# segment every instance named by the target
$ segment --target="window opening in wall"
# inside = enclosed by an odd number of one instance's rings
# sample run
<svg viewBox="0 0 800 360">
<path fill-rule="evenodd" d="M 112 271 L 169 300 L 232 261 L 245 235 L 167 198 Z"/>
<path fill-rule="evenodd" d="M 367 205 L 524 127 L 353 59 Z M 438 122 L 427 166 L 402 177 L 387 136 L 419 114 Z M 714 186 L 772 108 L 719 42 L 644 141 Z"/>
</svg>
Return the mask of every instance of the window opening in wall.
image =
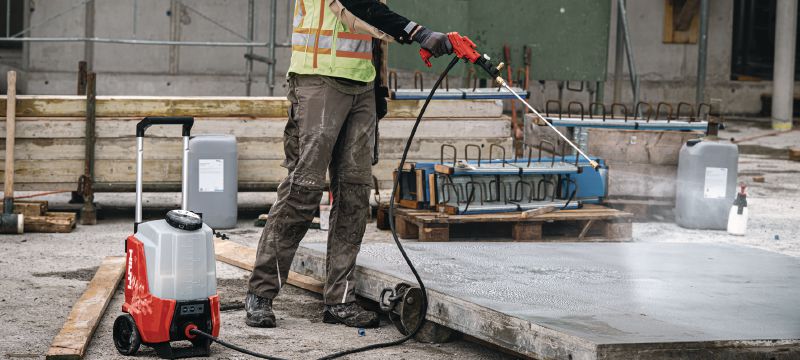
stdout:
<svg viewBox="0 0 800 360">
<path fill-rule="evenodd" d="M 24 0 L 0 0 L 0 33 L 2 37 L 9 37 L 23 30 L 24 22 Z M 0 49 L 22 49 L 22 42 L 8 41 L 0 41 Z"/>
<path fill-rule="evenodd" d="M 776 0 L 734 0 L 734 11 L 731 80 L 771 80 L 773 75 L 773 67 L 774 55 Z M 795 79 L 800 81 L 800 57 L 796 57 Z M 800 35 L 796 38 L 800 41 Z"/>
</svg>

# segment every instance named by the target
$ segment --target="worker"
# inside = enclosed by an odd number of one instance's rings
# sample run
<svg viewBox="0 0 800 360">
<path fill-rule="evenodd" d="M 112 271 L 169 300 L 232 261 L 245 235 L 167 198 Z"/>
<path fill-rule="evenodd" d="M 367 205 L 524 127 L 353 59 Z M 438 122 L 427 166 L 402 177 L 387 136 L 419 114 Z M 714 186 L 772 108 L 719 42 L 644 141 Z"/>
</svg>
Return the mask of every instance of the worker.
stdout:
<svg viewBox="0 0 800 360">
<path fill-rule="evenodd" d="M 377 83 L 373 52 L 379 50 L 380 40 L 405 44 L 418 43 L 437 57 L 452 53 L 452 45 L 445 34 L 433 31 L 393 12 L 378 0 L 297 0 L 293 19 L 292 52 L 288 75 L 289 119 L 284 131 L 285 160 L 282 165 L 288 170 L 288 176 L 279 184 L 277 200 L 270 210 L 267 224 L 262 232 L 245 302 L 246 324 L 255 327 L 276 327 L 276 320 L 273 310 L 273 301 L 286 281 L 297 248 L 312 222 L 326 184 L 326 172 L 330 173 L 330 189 L 333 199 L 328 231 L 323 322 L 356 327 L 375 327 L 379 325 L 378 315 L 355 304 L 354 268 L 369 216 L 369 197 L 372 179 L 371 169 L 377 142 L 377 120 L 386 113 L 386 92 L 376 96 Z"/>
</svg>

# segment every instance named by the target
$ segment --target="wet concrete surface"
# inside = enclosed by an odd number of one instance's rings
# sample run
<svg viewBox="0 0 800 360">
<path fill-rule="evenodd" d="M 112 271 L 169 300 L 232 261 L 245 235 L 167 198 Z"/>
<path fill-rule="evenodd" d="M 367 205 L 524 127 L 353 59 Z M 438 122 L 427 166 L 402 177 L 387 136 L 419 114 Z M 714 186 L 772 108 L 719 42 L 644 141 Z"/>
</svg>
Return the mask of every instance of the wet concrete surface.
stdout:
<svg viewBox="0 0 800 360">
<path fill-rule="evenodd" d="M 600 344 L 661 343 L 729 340 L 800 339 L 800 313 L 796 311 L 800 292 L 800 259 L 736 245 L 659 243 L 585 244 L 452 243 L 407 243 L 406 249 L 429 288 L 552 329 Z M 392 244 L 364 244 L 358 265 L 410 281 L 414 279 Z M 308 249 L 325 252 L 324 244 L 304 244 Z"/>
</svg>

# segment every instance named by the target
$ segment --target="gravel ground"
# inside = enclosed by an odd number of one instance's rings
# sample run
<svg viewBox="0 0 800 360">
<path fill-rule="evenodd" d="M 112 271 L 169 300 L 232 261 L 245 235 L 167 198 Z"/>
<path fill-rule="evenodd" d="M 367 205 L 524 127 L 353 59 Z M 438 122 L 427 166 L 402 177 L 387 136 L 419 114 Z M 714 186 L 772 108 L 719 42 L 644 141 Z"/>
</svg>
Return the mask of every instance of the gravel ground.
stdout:
<svg viewBox="0 0 800 360">
<path fill-rule="evenodd" d="M 105 207 L 105 217 L 98 226 L 80 226 L 71 234 L 40 234 L 6 235 L 0 237 L 0 288 L 0 358 L 43 358 L 51 340 L 59 330 L 75 300 L 80 296 L 102 258 L 109 255 L 122 255 L 123 240 L 131 230 L 133 194 L 98 194 L 97 200 Z M 731 236 L 724 232 L 688 230 L 669 223 L 634 223 L 634 241 L 734 243 L 800 257 L 800 213 L 798 209 L 800 202 L 800 162 L 786 161 L 785 147 L 800 145 L 800 130 L 784 134 L 743 142 L 739 178 L 750 186 L 748 201 L 751 214 L 748 235 L 743 237 Z M 230 308 L 222 313 L 222 335 L 225 339 L 271 355 L 305 359 L 311 359 L 335 351 L 397 338 L 399 333 L 385 320 L 381 328 L 367 331 L 365 337 L 359 337 L 355 329 L 321 323 L 322 302 L 319 295 L 287 286 L 275 303 L 279 324 L 278 329 L 255 329 L 244 326 L 241 305 L 247 272 L 218 262 L 217 271 L 223 307 Z M 410 342 L 404 346 L 379 350 L 359 355 L 353 358 L 381 359 L 391 356 L 408 359 L 448 358 L 471 359 L 498 359 L 506 356 L 481 346 L 461 340 L 450 343 L 433 345 Z M 260 229 L 253 226 L 253 220 L 264 204 L 273 201 L 275 194 L 242 194 L 239 198 L 244 210 L 238 228 L 227 232 L 232 240 L 253 246 L 257 243 Z M 120 311 L 122 296 L 118 290 L 88 350 L 87 359 L 123 358 L 116 353 L 111 340 L 111 324 Z M 757 123 L 731 125 L 721 136 L 743 138 L 769 132 Z M 179 203 L 177 194 L 154 194 L 146 196 L 147 206 L 155 208 L 169 208 Z M 365 238 L 367 242 L 390 242 L 390 236 L 371 225 Z M 244 357 L 215 344 L 213 358 L 236 359 Z M 312 229 L 304 242 L 323 242 L 326 233 Z M 55 195 L 46 198 L 56 206 L 68 207 L 66 195 Z M 152 359 L 156 354 L 144 347 L 139 357 Z M 764 176 L 764 183 L 753 182 L 754 176 Z M 157 211 L 148 213 L 151 218 L 159 215 Z"/>
<path fill-rule="evenodd" d="M 132 229 L 128 218 L 116 217 L 91 227 L 81 225 L 71 234 L 29 234 L 0 237 L 0 317 L 5 325 L 0 328 L 0 358 L 41 358 L 45 354 L 52 339 L 58 332 L 75 300 L 80 296 L 102 258 L 108 255 L 122 255 L 123 240 Z M 218 262 L 217 273 L 222 306 L 228 310 L 222 312 L 222 337 L 230 342 L 245 345 L 253 350 L 273 355 L 298 359 L 313 359 L 329 353 L 357 346 L 396 339 L 400 335 L 386 319 L 380 329 L 367 329 L 365 337 L 360 337 L 356 329 L 321 323 L 322 302 L 321 296 L 288 285 L 274 303 L 280 327 L 276 329 L 257 329 L 244 326 L 242 302 L 249 272 Z M 369 352 L 356 358 L 380 359 L 392 356 L 408 359 L 444 358 L 491 359 L 502 357 L 497 353 L 474 343 L 459 341 L 446 344 L 423 344 L 412 341 L 403 346 Z M 121 287 L 110 304 L 87 353 L 86 359 L 126 358 L 117 354 L 111 339 L 111 328 L 115 317 L 119 315 L 123 298 Z M 241 220 L 238 229 L 228 232 L 232 238 L 244 243 L 256 244 L 261 229 L 253 227 L 253 218 Z M 213 345 L 213 358 L 226 359 L 247 358 L 220 346 Z M 154 358 L 155 354 L 148 347 L 142 347 L 140 358 Z"/>
</svg>

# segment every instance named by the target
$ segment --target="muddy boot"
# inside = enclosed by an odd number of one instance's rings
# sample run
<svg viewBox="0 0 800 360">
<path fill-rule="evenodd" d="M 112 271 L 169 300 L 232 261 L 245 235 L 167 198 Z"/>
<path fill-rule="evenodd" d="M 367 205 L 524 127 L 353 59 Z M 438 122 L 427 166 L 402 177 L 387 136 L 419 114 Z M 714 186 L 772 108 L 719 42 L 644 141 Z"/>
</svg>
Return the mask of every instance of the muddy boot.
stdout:
<svg viewBox="0 0 800 360">
<path fill-rule="evenodd" d="M 350 327 L 375 328 L 379 326 L 379 318 L 377 313 L 365 310 L 354 302 L 349 303 L 332 305 L 326 305 L 323 317 L 323 322 L 331 324 L 343 324 Z"/>
<path fill-rule="evenodd" d="M 272 328 L 276 327 L 276 319 L 272 309 L 272 299 L 260 297 L 252 293 L 248 292 L 245 301 L 246 319 L 245 321 L 246 325 L 253 327 Z"/>
</svg>

